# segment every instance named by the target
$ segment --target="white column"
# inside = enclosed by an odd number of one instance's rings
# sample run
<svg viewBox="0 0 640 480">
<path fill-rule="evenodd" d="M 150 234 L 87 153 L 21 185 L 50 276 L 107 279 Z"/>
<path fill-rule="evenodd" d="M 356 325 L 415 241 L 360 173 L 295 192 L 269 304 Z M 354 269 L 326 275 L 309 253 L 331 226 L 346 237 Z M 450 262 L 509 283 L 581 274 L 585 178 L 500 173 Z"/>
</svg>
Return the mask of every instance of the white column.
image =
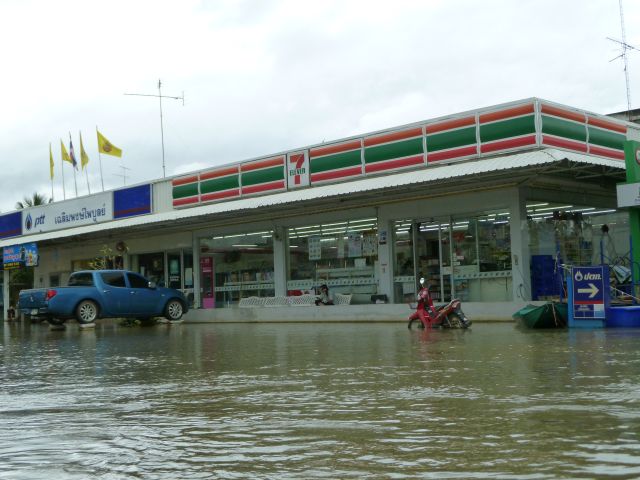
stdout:
<svg viewBox="0 0 640 480">
<path fill-rule="evenodd" d="M 512 272 L 512 279 L 513 301 L 527 301 L 531 300 L 530 252 L 529 249 L 529 233 L 526 215 L 526 189 L 513 188 L 509 193 L 510 201 L 509 209 L 510 211 L 510 225 Z"/>
<path fill-rule="evenodd" d="M 393 223 L 385 213 L 384 209 L 382 206 L 378 211 L 378 270 L 376 273 L 378 280 L 378 294 L 387 294 L 388 302 L 393 303 L 395 299 L 394 298 L 393 272 L 394 268 L 393 249 Z"/>
<path fill-rule="evenodd" d="M 286 236 L 286 228 L 282 226 L 276 226 L 274 229 L 273 239 L 274 257 L 274 276 L 275 296 L 287 296 L 287 267 L 288 255 L 287 248 L 288 242 Z"/>
</svg>

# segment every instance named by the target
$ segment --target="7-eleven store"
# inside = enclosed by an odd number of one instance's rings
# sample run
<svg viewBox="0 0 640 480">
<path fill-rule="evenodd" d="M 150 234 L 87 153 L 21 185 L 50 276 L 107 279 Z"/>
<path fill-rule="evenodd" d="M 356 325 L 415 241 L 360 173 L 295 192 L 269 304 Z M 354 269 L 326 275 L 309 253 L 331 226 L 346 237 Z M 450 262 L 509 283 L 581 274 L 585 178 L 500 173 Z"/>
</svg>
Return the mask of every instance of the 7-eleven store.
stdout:
<svg viewBox="0 0 640 480">
<path fill-rule="evenodd" d="M 616 210 L 616 184 L 625 180 L 623 141 L 640 138 L 638 125 L 535 98 L 531 98 L 212 168 L 185 175 L 0 216 L 1 247 L 37 244 L 39 260 L 34 279 L 35 287 L 61 285 L 71 271 L 86 267 L 107 249 L 108 263 L 140 272 L 151 279 L 185 291 L 194 307 L 186 319 L 192 321 L 293 320 L 401 320 L 407 317 L 418 277 L 426 277 L 438 302 L 461 297 L 466 312 L 474 319 L 506 319 L 526 302 L 553 298 L 561 293 L 553 272 L 556 257 L 570 264 L 596 264 L 616 252 L 619 256 L 628 250 L 629 227 L 626 213 Z M 343 303 L 330 308 L 297 308 L 322 283 Z M 11 270 L 4 270 L 4 305 L 11 301 Z M 94 211 L 104 207 L 104 215 L 75 215 L 79 210 Z"/>
</svg>

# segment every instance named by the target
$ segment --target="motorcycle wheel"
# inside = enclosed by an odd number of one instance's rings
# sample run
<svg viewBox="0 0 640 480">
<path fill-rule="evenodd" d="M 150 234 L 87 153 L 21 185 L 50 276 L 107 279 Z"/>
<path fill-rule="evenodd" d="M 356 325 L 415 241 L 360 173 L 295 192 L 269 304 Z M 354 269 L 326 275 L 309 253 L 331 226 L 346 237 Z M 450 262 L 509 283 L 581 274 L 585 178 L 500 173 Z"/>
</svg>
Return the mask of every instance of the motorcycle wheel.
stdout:
<svg viewBox="0 0 640 480">
<path fill-rule="evenodd" d="M 455 313 L 452 313 L 447 316 L 448 327 L 451 328 L 463 328 L 463 324 L 462 320 L 459 315 Z"/>
</svg>

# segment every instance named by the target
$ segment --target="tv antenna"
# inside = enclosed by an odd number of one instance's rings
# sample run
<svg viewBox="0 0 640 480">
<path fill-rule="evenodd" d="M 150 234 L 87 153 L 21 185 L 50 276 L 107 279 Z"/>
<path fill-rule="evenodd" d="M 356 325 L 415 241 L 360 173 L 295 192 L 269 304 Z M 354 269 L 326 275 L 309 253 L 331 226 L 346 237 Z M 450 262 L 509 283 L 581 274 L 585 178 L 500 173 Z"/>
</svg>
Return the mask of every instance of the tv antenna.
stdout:
<svg viewBox="0 0 640 480">
<path fill-rule="evenodd" d="M 619 40 L 607 37 L 607 39 L 620 45 L 622 49 L 622 53 L 609 62 L 622 58 L 624 67 L 626 90 L 627 104 L 627 112 L 628 120 L 631 121 L 631 96 L 629 82 L 629 76 L 627 56 L 627 50 L 633 50 L 640 51 L 640 49 L 626 43 L 626 37 L 624 20 L 622 0 L 619 0 L 619 5 L 622 39 Z"/>
<path fill-rule="evenodd" d="M 126 181 L 128 177 L 127 172 L 127 170 L 131 170 L 131 169 L 122 165 L 121 164 L 119 168 L 121 168 L 123 173 L 121 174 L 114 174 L 115 176 L 122 177 L 123 179 L 123 185 L 127 186 L 126 185 Z"/>
<path fill-rule="evenodd" d="M 160 121 L 161 132 L 162 160 L 163 178 L 166 177 L 165 156 L 164 142 L 163 125 L 162 100 L 164 98 L 179 100 L 181 100 L 184 107 L 184 90 L 181 97 L 162 95 L 161 90 L 161 81 L 159 78 L 158 83 L 158 94 L 148 94 L 128 93 L 124 93 L 124 95 L 135 96 L 158 97 L 159 101 Z"/>
</svg>

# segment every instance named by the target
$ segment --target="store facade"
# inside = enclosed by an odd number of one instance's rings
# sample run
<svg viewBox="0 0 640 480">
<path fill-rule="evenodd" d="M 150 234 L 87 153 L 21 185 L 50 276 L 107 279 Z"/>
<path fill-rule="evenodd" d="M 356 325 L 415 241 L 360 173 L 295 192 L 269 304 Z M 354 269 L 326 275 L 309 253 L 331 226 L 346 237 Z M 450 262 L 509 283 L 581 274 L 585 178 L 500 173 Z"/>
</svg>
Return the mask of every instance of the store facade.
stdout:
<svg viewBox="0 0 640 480">
<path fill-rule="evenodd" d="M 529 99 L 238 163 L 97 195 L 0 216 L 0 246 L 9 247 L 26 243 L 38 244 L 39 264 L 34 270 L 34 287 L 61 285 L 72 270 L 92 267 L 100 257 L 109 268 L 127 268 L 185 292 L 197 315 L 229 315 L 249 297 L 287 299 L 313 292 L 323 284 L 361 308 L 379 304 L 404 306 L 414 297 L 417 278 L 426 277 L 438 302 L 458 298 L 471 304 L 519 304 L 555 294 L 541 287 L 537 260 L 587 265 L 625 251 L 629 228 L 625 213 L 617 212 L 615 184 L 624 179 L 623 143 L 638 134 L 638 126 L 538 99 Z M 62 219 L 82 203 L 89 204 L 89 218 L 77 224 L 65 220 L 43 230 L 44 219 Z M 11 302 L 10 274 L 4 271 L 4 302 Z"/>
</svg>

